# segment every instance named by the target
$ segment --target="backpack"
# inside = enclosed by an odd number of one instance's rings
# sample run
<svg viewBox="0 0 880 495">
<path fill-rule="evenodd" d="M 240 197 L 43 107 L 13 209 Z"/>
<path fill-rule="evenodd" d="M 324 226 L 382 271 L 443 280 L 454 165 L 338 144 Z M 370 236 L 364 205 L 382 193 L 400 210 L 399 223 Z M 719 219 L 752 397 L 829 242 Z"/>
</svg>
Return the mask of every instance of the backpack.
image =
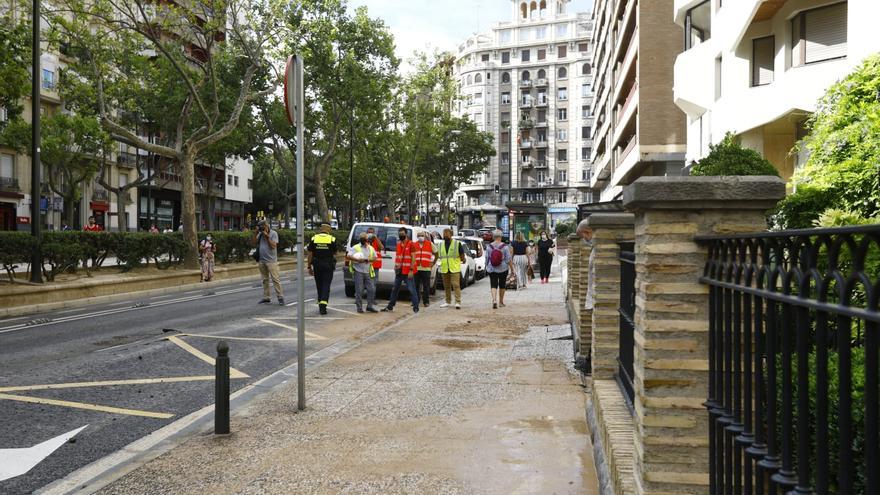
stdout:
<svg viewBox="0 0 880 495">
<path fill-rule="evenodd" d="M 496 248 L 490 245 L 490 252 L 489 261 L 493 267 L 499 267 L 503 263 L 504 255 L 502 251 L 506 246 L 502 244 L 500 247 Z"/>
</svg>

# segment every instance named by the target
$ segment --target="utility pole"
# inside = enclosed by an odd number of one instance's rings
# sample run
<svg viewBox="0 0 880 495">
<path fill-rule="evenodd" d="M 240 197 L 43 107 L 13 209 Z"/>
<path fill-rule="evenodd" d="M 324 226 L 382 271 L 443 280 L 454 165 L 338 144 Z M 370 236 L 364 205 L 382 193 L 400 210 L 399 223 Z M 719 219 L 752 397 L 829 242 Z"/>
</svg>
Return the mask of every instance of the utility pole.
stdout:
<svg viewBox="0 0 880 495">
<path fill-rule="evenodd" d="M 350 139 L 349 144 L 350 164 L 350 187 L 349 204 L 350 220 L 349 227 L 353 228 L 355 221 L 355 215 L 353 197 L 354 184 L 353 171 L 353 157 L 354 137 L 353 114 L 354 109 L 353 107 L 353 103 L 350 103 Z"/>
<path fill-rule="evenodd" d="M 31 163 L 31 233 L 34 240 L 34 247 L 32 251 L 30 281 L 34 283 L 42 283 L 41 228 L 40 206 L 41 198 L 41 173 L 40 150 L 41 134 L 40 125 L 41 91 L 41 72 L 40 59 L 41 55 L 40 42 L 40 0 L 33 0 L 32 17 L 32 91 L 31 100 L 32 122 Z"/>
</svg>

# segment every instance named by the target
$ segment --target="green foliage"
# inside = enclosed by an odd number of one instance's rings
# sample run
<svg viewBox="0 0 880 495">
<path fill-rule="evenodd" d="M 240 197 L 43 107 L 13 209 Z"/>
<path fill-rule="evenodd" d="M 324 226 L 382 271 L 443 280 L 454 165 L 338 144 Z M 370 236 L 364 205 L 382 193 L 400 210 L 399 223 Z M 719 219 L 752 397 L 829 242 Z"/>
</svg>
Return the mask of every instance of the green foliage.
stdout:
<svg viewBox="0 0 880 495">
<path fill-rule="evenodd" d="M 555 231 L 559 238 L 564 238 L 575 231 L 575 219 L 563 221 L 556 224 Z"/>
<path fill-rule="evenodd" d="M 215 262 L 221 264 L 236 262 L 244 262 L 253 249 L 251 242 L 251 234 L 246 232 L 238 232 L 216 231 L 211 233 L 213 239 L 216 246 L 215 258 Z M 207 233 L 202 233 L 199 238 L 203 239 Z"/>
<path fill-rule="evenodd" d="M 27 4 L 17 1 L 5 4 L 4 9 L 0 10 L 0 107 L 7 111 L 7 121 L 0 121 L 0 146 L 6 146 L 20 151 L 26 149 L 30 142 L 30 127 L 22 118 L 22 99 L 27 95 L 30 88 L 30 75 L 29 71 L 31 54 L 30 43 L 30 23 L 16 17 L 27 13 Z"/>
<path fill-rule="evenodd" d="M 755 151 L 741 146 L 729 132 L 718 144 L 710 145 L 710 152 L 707 156 L 695 163 L 690 172 L 691 176 L 735 176 L 766 175 L 779 176 L 779 173 L 771 163 Z"/>
<path fill-rule="evenodd" d="M 807 163 L 794 177 L 796 192 L 779 206 L 777 212 L 778 226 L 785 228 L 810 226 L 829 208 L 848 211 L 863 219 L 874 217 L 880 212 L 880 53 L 869 57 L 847 77 L 830 87 L 819 103 L 817 109 L 808 122 L 810 133 L 798 146 L 810 153 Z"/>
<path fill-rule="evenodd" d="M 79 263 L 83 258 L 84 251 L 79 242 L 78 235 L 69 235 L 63 232 L 47 232 L 43 234 L 43 240 L 41 246 L 41 252 L 43 259 L 43 275 L 47 281 L 54 281 L 58 274 L 69 271 L 75 271 Z"/>
<path fill-rule="evenodd" d="M 29 263 L 30 259 L 30 254 L 34 245 L 33 238 L 28 232 L 4 232 L 0 238 L 0 261 L 9 278 L 10 282 L 15 282 L 15 270 L 21 265 Z"/>
<path fill-rule="evenodd" d="M 838 227 L 854 225 L 859 225 L 880 224 L 880 216 L 876 216 L 872 218 L 864 218 L 858 213 L 841 209 L 829 208 L 822 213 L 814 223 L 815 227 Z"/>
</svg>

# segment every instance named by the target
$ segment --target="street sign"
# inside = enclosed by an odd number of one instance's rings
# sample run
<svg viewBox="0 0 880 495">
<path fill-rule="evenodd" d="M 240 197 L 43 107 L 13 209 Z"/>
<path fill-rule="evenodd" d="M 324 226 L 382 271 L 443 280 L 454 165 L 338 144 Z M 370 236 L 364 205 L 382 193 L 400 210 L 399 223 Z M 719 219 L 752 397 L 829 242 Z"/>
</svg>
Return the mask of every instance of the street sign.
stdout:
<svg viewBox="0 0 880 495">
<path fill-rule="evenodd" d="M 295 125 L 297 120 L 296 117 L 296 95 L 301 94 L 301 88 L 298 87 L 301 82 L 297 83 L 295 69 L 296 62 L 295 55 L 292 55 L 288 58 L 285 70 L 284 85 L 284 100 L 287 118 L 291 125 Z"/>
</svg>

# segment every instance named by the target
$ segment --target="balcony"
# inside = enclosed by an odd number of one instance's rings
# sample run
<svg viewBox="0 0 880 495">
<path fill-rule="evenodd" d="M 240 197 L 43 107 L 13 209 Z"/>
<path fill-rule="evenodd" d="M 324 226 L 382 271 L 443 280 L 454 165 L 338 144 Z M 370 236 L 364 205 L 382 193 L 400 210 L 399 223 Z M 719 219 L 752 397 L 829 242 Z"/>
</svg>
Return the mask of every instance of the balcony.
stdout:
<svg viewBox="0 0 880 495">
<path fill-rule="evenodd" d="M 534 122 L 530 119 L 524 119 L 519 121 L 519 129 L 530 129 L 534 127 Z"/>
<path fill-rule="evenodd" d="M 534 86 L 537 87 L 547 87 L 548 85 L 548 79 L 544 78 L 540 78 L 535 81 Z"/>
<path fill-rule="evenodd" d="M 549 163 L 545 160 L 537 160 L 535 163 L 535 168 L 538 169 L 547 169 Z"/>
<path fill-rule="evenodd" d="M 535 105 L 538 108 L 547 107 L 548 105 L 548 99 L 546 98 L 538 98 Z"/>
<path fill-rule="evenodd" d="M 132 168 L 136 166 L 138 160 L 136 155 L 129 153 L 119 153 L 117 156 L 117 165 L 125 167 L 129 167 Z"/>
<path fill-rule="evenodd" d="M 107 190 L 103 189 L 95 189 L 92 194 L 92 201 L 109 201 L 109 194 Z"/>
<path fill-rule="evenodd" d="M 533 100 L 529 99 L 525 99 L 527 100 L 521 100 L 519 106 L 521 108 L 531 108 L 535 105 L 534 104 Z"/>
<path fill-rule="evenodd" d="M 527 88 L 532 87 L 532 81 L 530 80 L 523 80 L 519 81 L 519 86 L 522 88 Z"/>
<path fill-rule="evenodd" d="M 521 169 L 530 169 L 534 166 L 534 162 L 530 161 L 521 161 L 520 160 L 519 165 Z"/>
<path fill-rule="evenodd" d="M 545 119 L 545 121 L 538 121 L 535 125 L 536 128 L 546 128 L 548 127 L 548 123 Z"/>
<path fill-rule="evenodd" d="M 522 140 L 519 144 L 520 149 L 530 149 L 533 147 L 533 143 L 531 140 L 525 139 L 526 140 Z"/>
<path fill-rule="evenodd" d="M 20 190 L 18 178 L 12 177 L 0 177 L 0 190 L 14 191 L 18 191 Z"/>
<path fill-rule="evenodd" d="M 535 143 L 535 147 L 539 149 L 548 147 L 548 142 L 545 140 L 539 140 Z"/>
<path fill-rule="evenodd" d="M 509 129 L 510 127 L 511 122 L 509 120 L 505 120 L 500 122 L 501 129 Z"/>
</svg>

